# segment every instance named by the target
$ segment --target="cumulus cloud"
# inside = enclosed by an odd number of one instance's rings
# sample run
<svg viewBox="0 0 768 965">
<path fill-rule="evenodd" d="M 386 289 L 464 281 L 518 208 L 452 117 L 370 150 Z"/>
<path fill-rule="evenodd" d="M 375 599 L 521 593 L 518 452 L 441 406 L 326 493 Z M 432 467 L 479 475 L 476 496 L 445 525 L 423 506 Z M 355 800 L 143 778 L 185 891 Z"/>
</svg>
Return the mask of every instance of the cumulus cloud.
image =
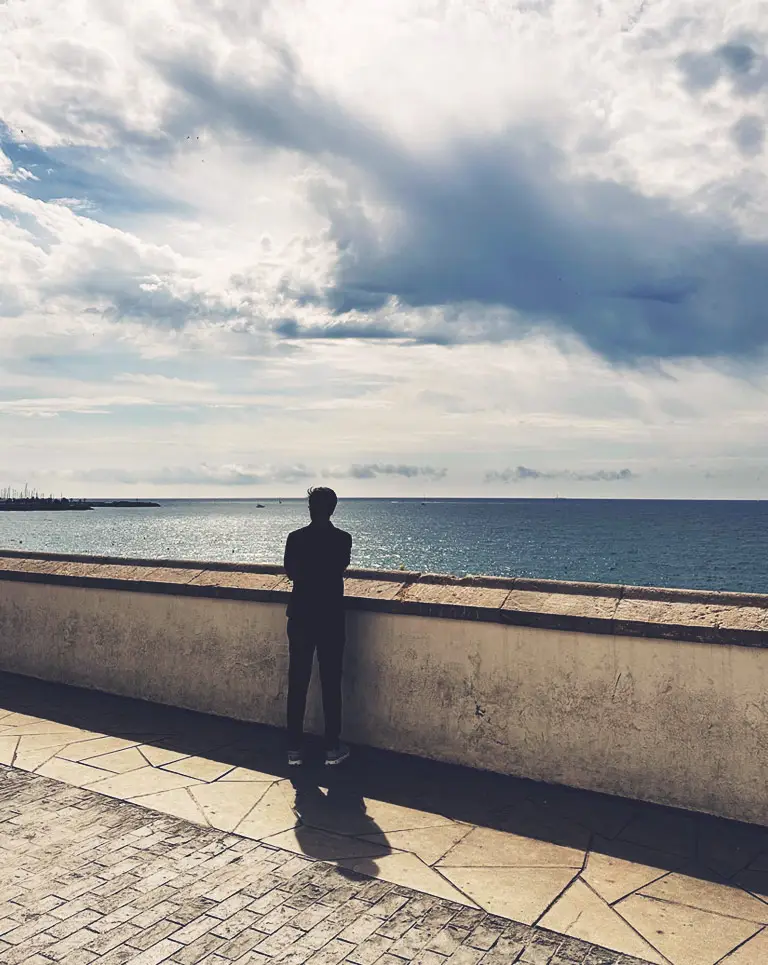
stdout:
<svg viewBox="0 0 768 965">
<path fill-rule="evenodd" d="M 83 318 L 92 317 L 94 325 L 101 321 L 149 320 L 156 325 L 179 327 L 195 321 L 233 318 L 239 314 L 238 305 L 226 304 L 218 294 L 206 290 L 195 276 L 189 264 L 170 248 L 145 242 L 135 235 L 107 226 L 75 212 L 63 204 L 40 202 L 0 183 L 0 248 L 7 252 L 0 292 L 12 289 L 20 295 L 10 303 L 8 314 L 46 310 L 49 314 L 71 314 L 74 307 Z"/>
<path fill-rule="evenodd" d="M 768 280 L 763 270 L 768 243 L 745 236 L 729 213 L 646 190 L 635 179 L 579 170 L 578 160 L 613 149 L 611 131 L 591 125 L 573 146 L 568 129 L 559 142 L 553 125 L 520 111 L 475 131 L 468 122 L 429 147 L 399 136 L 385 118 L 376 118 L 303 67 L 295 30 L 268 4 L 260 6 L 246 39 L 233 34 L 234 8 L 203 18 L 201 9 L 180 0 L 163 13 L 142 12 L 158 29 L 154 40 L 140 39 L 123 23 L 128 49 L 119 70 L 92 43 L 60 38 L 50 51 L 53 63 L 67 76 L 73 107 L 59 123 L 57 136 L 85 144 L 106 143 L 155 159 L 180 160 L 188 141 L 229 144 L 301 158 L 313 173 L 303 178 L 314 208 L 326 219 L 337 262 L 324 282 L 284 281 L 272 301 L 288 300 L 335 316 L 334 322 L 278 318 L 274 332 L 290 339 L 390 339 L 404 336 L 381 312 L 402 306 L 415 312 L 406 337 L 455 344 L 479 336 L 492 340 L 513 338 L 535 326 L 573 333 L 608 359 L 744 356 L 765 347 Z M 652 15 L 648 4 L 617 9 L 611 18 L 589 14 L 579 28 L 600 39 L 612 61 L 645 55 L 651 71 L 666 70 L 666 83 L 680 73 L 690 91 L 706 91 L 724 76 L 736 98 L 756 98 L 765 87 L 768 71 L 763 34 L 735 27 L 724 43 L 682 50 L 666 5 Z M 74 271 L 71 285 L 111 318 L 134 317 L 172 326 L 214 316 L 235 324 L 252 313 L 247 298 L 224 299 L 184 279 L 183 265 L 168 266 L 160 251 L 132 271 L 130 251 L 127 271 L 107 255 L 99 266 Z M 561 44 L 557 23 L 571 23 L 567 3 L 516 10 L 510 39 L 535 38 Z M 475 306 L 481 317 L 470 333 L 447 318 L 440 331 L 420 331 L 419 310 Z M 732 143 L 746 158 L 760 153 L 763 135 L 759 112 L 753 111 L 731 124 Z M 30 91 L 16 91 L 38 129 L 51 133 L 57 122 L 49 88 L 46 102 L 35 101 Z M 507 314 L 504 325 L 483 326 L 482 311 L 503 308 Z M 444 11 L 435 18 L 453 22 L 453 37 L 461 36 L 461 15 Z M 99 97 L 90 105 L 85 95 L 89 77 L 100 78 Z M 120 83 L 138 86 L 131 104 L 118 96 Z M 160 28 L 175 18 L 188 26 L 181 35 Z M 115 25 L 104 23 L 101 34 L 115 40 Z"/>
<path fill-rule="evenodd" d="M 540 470 L 523 466 L 497 471 L 490 471 L 485 474 L 485 482 L 513 483 L 540 480 L 558 480 L 578 482 L 605 482 L 630 481 L 636 479 L 637 475 L 629 469 L 584 471 L 564 469 L 560 470 Z"/>
<path fill-rule="evenodd" d="M 755 156 L 762 153 L 765 141 L 765 122 L 760 116 L 753 114 L 746 114 L 737 120 L 731 127 L 731 136 L 739 149 L 745 156 Z"/>
<path fill-rule="evenodd" d="M 16 182 L 33 180 L 40 180 L 36 175 L 24 167 L 19 165 L 14 164 L 11 158 L 0 148 L 0 180 L 12 182 Z"/>
<path fill-rule="evenodd" d="M 766 55 L 766 37 L 762 33 L 737 34 L 728 41 L 709 49 L 687 51 L 681 55 L 678 62 L 690 92 L 697 93 L 710 90 L 723 77 L 739 96 L 748 97 L 760 93 L 768 84 L 768 59 Z"/>
<path fill-rule="evenodd" d="M 615 180 L 573 175 L 566 154 L 531 124 L 516 125 L 502 132 L 444 142 L 438 154 L 417 153 L 348 110 L 304 78 L 291 55 L 284 50 L 279 70 L 264 84 L 242 69 L 213 68 L 210 58 L 178 53 L 157 61 L 157 67 L 180 98 L 175 107 L 194 123 L 199 116 L 264 147 L 294 152 L 327 165 L 335 180 L 313 185 L 313 201 L 328 219 L 338 258 L 332 283 L 321 291 L 298 293 L 304 300 L 327 306 L 340 320 L 328 327 L 305 329 L 293 321 L 278 323 L 277 332 L 292 337 L 394 337 L 389 327 L 360 324 L 359 313 L 375 312 L 390 303 L 417 309 L 458 305 L 501 306 L 510 311 L 504 336 L 512 337 L 532 323 L 559 327 L 576 334 L 597 351 L 614 360 L 654 357 L 745 355 L 766 346 L 765 305 L 768 301 L 768 278 L 763 270 L 768 244 L 746 238 L 722 212 L 693 211 Z M 711 54 L 742 86 L 755 73 L 744 48 L 732 43 Z M 760 129 L 753 119 L 736 126 L 733 136 L 743 152 L 755 151 Z M 442 340 L 462 342 L 464 332 L 446 327 Z M 499 338 L 496 328 L 486 336 Z"/>
</svg>

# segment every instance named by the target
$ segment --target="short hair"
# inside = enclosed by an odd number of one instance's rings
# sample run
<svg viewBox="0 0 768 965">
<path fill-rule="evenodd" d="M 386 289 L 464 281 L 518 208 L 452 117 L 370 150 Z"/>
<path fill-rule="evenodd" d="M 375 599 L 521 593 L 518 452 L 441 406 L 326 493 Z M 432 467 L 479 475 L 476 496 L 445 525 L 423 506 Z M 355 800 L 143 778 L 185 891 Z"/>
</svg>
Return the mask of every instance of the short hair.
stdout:
<svg viewBox="0 0 768 965">
<path fill-rule="evenodd" d="M 310 510 L 316 509 L 320 514 L 330 517 L 335 510 L 338 501 L 336 493 L 331 489 L 327 487 L 313 487 L 308 490 L 308 498 Z"/>
</svg>

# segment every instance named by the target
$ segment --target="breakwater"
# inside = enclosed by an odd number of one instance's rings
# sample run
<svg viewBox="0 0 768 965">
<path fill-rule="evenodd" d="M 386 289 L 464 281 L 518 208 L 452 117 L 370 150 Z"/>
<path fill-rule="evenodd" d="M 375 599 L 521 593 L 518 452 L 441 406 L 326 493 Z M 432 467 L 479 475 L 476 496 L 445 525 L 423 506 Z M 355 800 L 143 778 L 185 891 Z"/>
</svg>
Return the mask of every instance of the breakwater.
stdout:
<svg viewBox="0 0 768 965">
<path fill-rule="evenodd" d="M 17 497 L 0 500 L 0 512 L 65 511 L 87 511 L 99 508 L 141 508 L 160 507 L 159 503 L 147 501 L 130 500 L 98 501 L 49 497 Z"/>
</svg>

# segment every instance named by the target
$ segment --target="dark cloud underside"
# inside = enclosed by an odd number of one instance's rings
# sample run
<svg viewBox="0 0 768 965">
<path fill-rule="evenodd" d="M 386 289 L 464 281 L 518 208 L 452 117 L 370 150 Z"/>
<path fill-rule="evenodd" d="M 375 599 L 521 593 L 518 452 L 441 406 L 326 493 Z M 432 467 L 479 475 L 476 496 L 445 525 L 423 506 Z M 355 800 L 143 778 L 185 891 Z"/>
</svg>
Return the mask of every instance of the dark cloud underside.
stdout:
<svg viewBox="0 0 768 965">
<path fill-rule="evenodd" d="M 305 297 L 323 302 L 337 318 L 332 326 L 307 331 L 296 323 L 281 322 L 277 330 L 286 337 L 400 338 L 404 334 L 372 320 L 370 327 L 359 318 L 389 303 L 417 308 L 479 306 L 509 309 L 507 325 L 469 334 L 455 321 L 424 339 L 444 342 L 504 338 L 533 323 L 570 331 L 608 359 L 746 356 L 763 349 L 768 341 L 768 244 L 742 238 L 728 222 L 689 213 L 618 183 L 568 178 L 563 159 L 528 129 L 447 145 L 439 156 L 418 157 L 302 82 L 288 54 L 283 53 L 282 69 L 268 85 L 259 88 L 233 75 L 214 75 L 203 60 L 166 61 L 158 65 L 179 95 L 172 124 L 178 128 L 181 115 L 193 123 L 207 119 L 264 147 L 290 150 L 322 163 L 333 172 L 335 188 L 315 186 L 313 200 L 327 216 L 340 257 L 331 288 Z M 755 73 L 744 50 L 723 48 L 715 55 L 722 69 L 741 84 Z M 761 144 L 761 129 L 754 121 L 743 121 L 731 134 L 745 153 L 757 151 Z M 373 198 L 386 213 L 384 223 L 374 219 L 360 199 Z"/>
</svg>

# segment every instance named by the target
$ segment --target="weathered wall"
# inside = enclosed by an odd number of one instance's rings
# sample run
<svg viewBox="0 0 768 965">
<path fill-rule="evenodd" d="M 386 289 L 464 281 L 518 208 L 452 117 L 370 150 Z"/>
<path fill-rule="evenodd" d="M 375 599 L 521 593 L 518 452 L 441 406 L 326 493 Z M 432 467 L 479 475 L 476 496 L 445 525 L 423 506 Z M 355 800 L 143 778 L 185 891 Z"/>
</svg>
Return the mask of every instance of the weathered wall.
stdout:
<svg viewBox="0 0 768 965">
<path fill-rule="evenodd" d="M 523 776 L 681 806 L 768 825 L 768 740 L 768 598 L 509 580 L 469 580 L 360 571 L 350 576 L 345 696 L 345 733 L 353 741 Z M 283 723 L 287 664 L 284 612 L 286 581 L 278 568 L 84 559 L 0 554 L 0 669 L 279 726 Z M 319 703 L 315 692 L 309 726 L 319 731 Z"/>
</svg>

